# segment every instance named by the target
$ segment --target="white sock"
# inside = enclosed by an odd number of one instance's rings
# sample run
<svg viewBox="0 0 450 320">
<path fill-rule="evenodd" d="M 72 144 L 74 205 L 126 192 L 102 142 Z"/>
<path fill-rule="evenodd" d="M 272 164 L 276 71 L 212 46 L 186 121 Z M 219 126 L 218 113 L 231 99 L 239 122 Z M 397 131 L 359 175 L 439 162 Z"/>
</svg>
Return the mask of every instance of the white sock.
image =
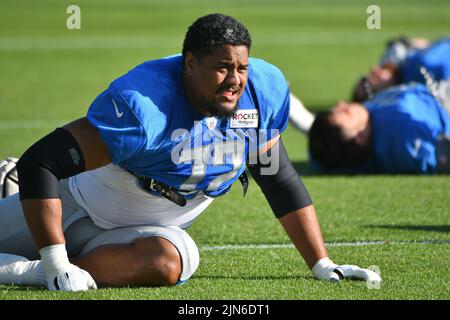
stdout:
<svg viewBox="0 0 450 320">
<path fill-rule="evenodd" d="M 44 270 L 43 266 L 40 260 L 29 261 L 27 258 L 21 256 L 10 254 L 0 253 L 0 284 L 34 285 L 41 286 L 46 286 L 46 282 Z"/>
</svg>

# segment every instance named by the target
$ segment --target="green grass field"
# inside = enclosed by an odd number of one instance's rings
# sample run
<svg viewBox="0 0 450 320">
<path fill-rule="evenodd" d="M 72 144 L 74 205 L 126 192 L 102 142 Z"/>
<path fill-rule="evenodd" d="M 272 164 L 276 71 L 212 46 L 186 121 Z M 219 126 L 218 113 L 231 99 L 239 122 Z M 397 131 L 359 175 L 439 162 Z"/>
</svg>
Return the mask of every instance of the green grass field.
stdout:
<svg viewBox="0 0 450 320">
<path fill-rule="evenodd" d="M 290 82 L 292 91 L 302 99 L 306 106 L 316 111 L 326 109 L 339 99 L 348 99 L 355 79 L 377 61 L 388 38 L 400 35 L 428 37 L 433 40 L 450 32 L 450 4 L 447 0 L 376 1 L 381 8 L 382 30 L 368 30 L 366 26 L 368 0 L 332 1 L 269 0 L 217 1 L 198 0 L 130 1 L 3 0 L 0 12 L 0 157 L 19 156 L 35 140 L 67 121 L 84 116 L 90 103 L 114 79 L 141 62 L 179 52 L 186 29 L 198 16 L 213 12 L 221 12 L 232 15 L 244 22 L 252 34 L 254 42 L 251 55 L 265 59 L 281 68 Z M 363 281 L 345 281 L 335 284 L 315 280 L 296 250 L 288 246 L 289 241 L 254 182 L 250 186 L 247 196 L 243 199 L 240 184 L 235 185 L 228 196 L 217 199 L 199 218 L 189 230 L 200 248 L 201 262 L 198 270 L 189 282 L 181 287 L 108 289 L 78 293 L 52 292 L 36 288 L 0 285 L 0 299 L 444 299 L 450 299 L 450 176 L 331 176 L 315 175 L 307 165 L 306 138 L 289 126 L 284 135 L 285 144 L 315 203 L 330 256 L 336 263 L 379 266 L 383 279 L 382 288 L 369 290 Z M 77 3 L 81 9 L 81 30 L 66 30 L 66 6 Z M 372 244 L 356 246 L 357 241 L 377 242 Z"/>
</svg>

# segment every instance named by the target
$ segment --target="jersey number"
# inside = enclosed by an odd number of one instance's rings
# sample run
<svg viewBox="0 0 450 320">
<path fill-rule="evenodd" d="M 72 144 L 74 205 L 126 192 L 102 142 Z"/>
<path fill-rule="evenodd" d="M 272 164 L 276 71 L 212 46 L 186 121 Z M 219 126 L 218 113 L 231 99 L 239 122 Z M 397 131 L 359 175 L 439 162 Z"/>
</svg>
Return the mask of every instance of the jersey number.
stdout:
<svg viewBox="0 0 450 320">
<path fill-rule="evenodd" d="M 206 174 L 207 165 L 219 165 L 230 164 L 230 161 L 225 161 L 231 157 L 231 162 L 233 166 L 232 170 L 226 173 L 220 175 L 213 179 L 209 184 L 207 190 L 212 191 L 217 190 L 224 182 L 235 178 L 244 161 L 245 144 L 239 140 L 234 140 L 232 141 L 218 142 L 200 147 L 183 149 L 180 154 L 179 163 L 192 163 L 192 171 L 190 176 L 180 187 L 181 190 L 195 190 L 197 184 L 203 180 Z"/>
</svg>

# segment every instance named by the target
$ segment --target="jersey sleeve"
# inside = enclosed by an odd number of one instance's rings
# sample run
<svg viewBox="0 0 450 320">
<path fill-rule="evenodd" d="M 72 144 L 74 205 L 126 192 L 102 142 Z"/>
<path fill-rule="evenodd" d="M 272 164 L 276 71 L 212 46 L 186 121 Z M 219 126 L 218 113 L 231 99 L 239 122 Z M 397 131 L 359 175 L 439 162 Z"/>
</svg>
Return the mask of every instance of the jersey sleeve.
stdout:
<svg viewBox="0 0 450 320">
<path fill-rule="evenodd" d="M 271 131 L 270 136 L 273 137 L 282 133 L 286 129 L 288 122 L 289 118 L 290 102 L 290 94 L 287 85 L 283 90 L 279 92 L 281 94 L 277 97 L 273 97 L 273 99 L 267 99 L 264 108 L 264 118 L 262 124 L 266 130 Z"/>
<path fill-rule="evenodd" d="M 108 147 L 109 154 L 114 164 L 120 165 L 136 157 L 139 153 L 146 145 L 146 136 L 144 128 L 136 115 L 126 102 L 114 89 L 110 87 L 96 98 L 88 109 L 87 118 L 90 123 L 97 129 L 103 141 Z"/>
<path fill-rule="evenodd" d="M 264 140 L 259 141 L 259 148 L 264 147 L 267 142 L 275 138 L 283 132 L 286 128 L 289 120 L 290 100 L 290 93 L 288 83 L 282 72 L 276 67 L 260 59 L 252 59 L 251 62 L 253 79 L 252 80 L 258 98 L 260 118 L 260 126 L 259 124 L 260 137 L 266 136 Z"/>
</svg>

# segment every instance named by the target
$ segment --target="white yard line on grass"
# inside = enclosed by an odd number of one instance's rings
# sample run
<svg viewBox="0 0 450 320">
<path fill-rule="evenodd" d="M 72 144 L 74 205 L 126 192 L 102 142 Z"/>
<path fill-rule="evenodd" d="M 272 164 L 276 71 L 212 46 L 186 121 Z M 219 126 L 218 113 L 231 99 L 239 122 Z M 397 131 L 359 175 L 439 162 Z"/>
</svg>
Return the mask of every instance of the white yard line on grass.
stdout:
<svg viewBox="0 0 450 320">
<path fill-rule="evenodd" d="M 362 246 L 385 245 L 396 245 L 419 244 L 423 245 L 430 244 L 450 244 L 450 239 L 448 240 L 422 240 L 400 241 L 366 241 L 344 242 L 334 242 L 326 243 L 326 247 L 349 247 Z M 200 251 L 234 250 L 262 249 L 292 248 L 294 248 L 293 244 L 259 244 L 237 245 L 229 244 L 231 245 L 209 246 L 200 246 Z"/>
</svg>

